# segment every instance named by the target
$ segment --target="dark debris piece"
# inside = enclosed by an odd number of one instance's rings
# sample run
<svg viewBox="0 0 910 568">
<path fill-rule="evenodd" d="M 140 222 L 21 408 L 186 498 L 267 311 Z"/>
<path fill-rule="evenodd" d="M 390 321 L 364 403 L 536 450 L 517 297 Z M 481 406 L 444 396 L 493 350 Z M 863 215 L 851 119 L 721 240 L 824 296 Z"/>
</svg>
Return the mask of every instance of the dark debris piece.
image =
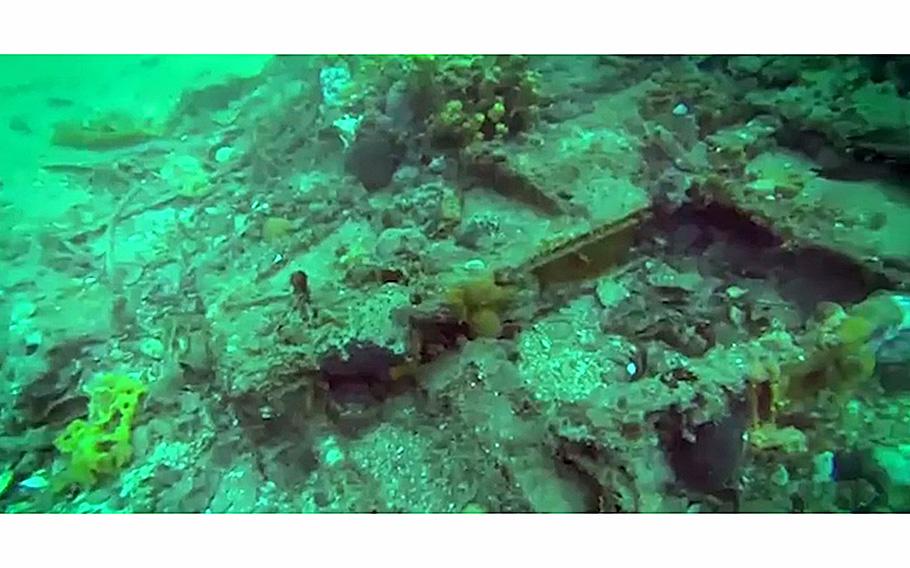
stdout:
<svg viewBox="0 0 910 568">
<path fill-rule="evenodd" d="M 306 303 L 310 298 L 310 290 L 307 276 L 305 272 L 297 270 L 292 273 L 290 279 L 290 283 L 293 291 L 296 296 Z"/>
<path fill-rule="evenodd" d="M 839 504 L 846 509 L 855 512 L 868 512 L 885 503 L 886 481 L 887 475 L 875 461 L 873 453 L 870 449 L 848 449 L 834 452 L 832 479 L 838 483 L 843 502 Z M 857 499 L 855 493 L 866 488 L 864 499 Z"/>
<path fill-rule="evenodd" d="M 355 402 L 380 401 L 388 396 L 393 378 L 393 368 L 406 362 L 404 356 L 396 354 L 388 349 L 372 343 L 357 343 L 346 348 L 346 356 L 338 352 L 334 352 L 325 357 L 320 364 L 320 373 L 329 390 L 330 395 L 338 402 Z"/>
<path fill-rule="evenodd" d="M 662 426 L 663 444 L 670 464 L 679 482 L 688 489 L 704 493 L 714 493 L 729 489 L 742 462 L 745 448 L 744 435 L 749 421 L 745 403 L 737 402 L 732 405 L 730 414 L 723 418 L 696 426 L 691 432 L 691 437 L 685 435 L 684 417 L 675 412 L 668 413 Z"/>
<path fill-rule="evenodd" d="M 440 312 L 427 315 L 412 315 L 409 322 L 420 363 L 427 363 L 437 358 L 445 352 L 457 350 L 464 340 L 472 337 L 470 325 L 452 314 L 445 312 Z"/>
<path fill-rule="evenodd" d="M 400 147 L 388 133 L 378 131 L 360 134 L 349 150 L 345 163 L 347 170 L 355 176 L 367 190 L 372 191 L 384 188 L 389 185 L 402 160 L 402 151 Z"/>
<path fill-rule="evenodd" d="M 910 393 L 910 330 L 903 330 L 894 337 L 882 343 L 876 354 L 876 373 L 883 389 L 889 394 Z"/>
</svg>

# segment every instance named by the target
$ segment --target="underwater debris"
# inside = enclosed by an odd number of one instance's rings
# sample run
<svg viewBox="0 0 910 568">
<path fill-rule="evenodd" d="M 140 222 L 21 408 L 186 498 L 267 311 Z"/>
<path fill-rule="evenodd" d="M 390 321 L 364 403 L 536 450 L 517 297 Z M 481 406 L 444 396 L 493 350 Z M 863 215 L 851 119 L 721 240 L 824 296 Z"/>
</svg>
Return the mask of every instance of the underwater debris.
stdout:
<svg viewBox="0 0 910 568">
<path fill-rule="evenodd" d="M 593 228 L 558 236 L 543 243 L 536 254 L 515 269 L 508 269 L 510 273 L 533 273 L 543 285 L 582 280 L 595 277 L 620 264 L 626 259 L 638 227 L 648 217 L 647 213 L 638 212 L 619 220 L 607 222 Z"/>
<path fill-rule="evenodd" d="M 297 270 L 291 274 L 290 282 L 293 293 L 305 302 L 309 301 L 310 295 L 309 281 L 305 271 Z"/>
<path fill-rule="evenodd" d="M 707 493 L 719 491 L 728 487 L 732 482 L 744 459 L 746 432 L 749 418 L 745 402 L 733 402 L 727 416 L 691 428 L 685 425 L 683 416 L 671 414 L 668 418 L 671 425 L 665 426 L 662 432 L 664 437 L 663 444 L 671 466 L 679 481 L 689 489 Z"/>
<path fill-rule="evenodd" d="M 186 92 L 165 129 L 131 139 L 128 116 L 118 125 L 73 123 L 72 144 L 126 149 L 116 155 L 81 153 L 78 161 L 52 156 L 39 175 L 66 183 L 81 205 L 61 213 L 21 208 L 25 222 L 5 236 L 1 315 L 27 300 L 37 308 L 0 330 L 3 371 L 0 496 L 6 511 L 665 511 L 770 510 L 776 511 L 905 510 L 907 403 L 910 333 L 893 308 L 907 303 L 907 194 L 900 175 L 908 162 L 905 87 L 867 85 L 897 80 L 892 70 L 862 71 L 851 58 L 593 57 L 417 56 L 278 57 L 257 76 Z M 51 491 L 78 452 L 54 451 L 54 437 L 79 421 L 86 448 L 113 454 L 118 444 L 91 440 L 115 431 L 119 414 L 93 432 L 94 397 L 73 390 L 97 369 L 98 360 L 125 367 L 144 360 L 155 378 L 133 412 L 132 457 L 118 466 L 110 455 L 63 491 Z M 96 261 L 104 258 L 117 298 L 113 307 Z M 108 329 L 113 309 L 121 327 Z"/>
<path fill-rule="evenodd" d="M 375 422 L 381 409 L 380 405 L 388 398 L 407 389 L 409 385 L 403 378 L 410 375 L 412 367 L 405 356 L 397 354 L 388 349 L 372 343 L 354 343 L 346 347 L 343 352 L 337 351 L 328 354 L 319 362 L 319 379 L 325 390 L 327 416 L 344 432 L 354 435 Z"/>
<path fill-rule="evenodd" d="M 907 474 L 910 463 L 910 446 L 904 444 L 888 445 L 876 445 L 859 448 L 842 450 L 833 454 L 831 478 L 840 485 L 846 485 L 852 482 L 862 481 L 868 483 L 873 491 L 869 498 L 859 505 L 853 504 L 847 508 L 852 511 L 897 512 L 910 512 L 910 479 Z"/>
<path fill-rule="evenodd" d="M 889 394 L 905 393 L 910 390 L 910 330 L 902 329 L 893 336 L 895 337 L 883 340 L 876 353 L 876 369 L 881 387 Z"/>
<path fill-rule="evenodd" d="M 348 398 L 357 399 L 366 392 L 378 400 L 386 395 L 385 387 L 392 382 L 394 376 L 393 369 L 404 361 L 403 357 L 375 344 L 365 343 L 357 343 L 347 347 L 344 353 L 332 353 L 323 358 L 320 364 L 320 373 L 332 393 L 340 400 Z"/>
<path fill-rule="evenodd" d="M 369 191 L 374 191 L 388 186 L 402 161 L 401 149 L 391 134 L 383 131 L 362 129 L 348 151 L 345 161 L 346 167 L 361 183 Z"/>
<path fill-rule="evenodd" d="M 159 137 L 163 134 L 162 130 L 148 121 L 141 121 L 125 113 L 118 113 L 112 112 L 85 120 L 74 122 L 61 122 L 55 125 L 51 141 L 55 145 L 85 150 L 100 151 L 133 146 Z"/>
<path fill-rule="evenodd" d="M 446 352 L 455 350 L 473 334 L 470 325 L 455 314 L 447 311 L 437 312 L 429 314 L 418 313 L 410 314 L 408 324 L 411 331 L 411 350 L 418 362 L 422 364 L 431 362 Z"/>
</svg>

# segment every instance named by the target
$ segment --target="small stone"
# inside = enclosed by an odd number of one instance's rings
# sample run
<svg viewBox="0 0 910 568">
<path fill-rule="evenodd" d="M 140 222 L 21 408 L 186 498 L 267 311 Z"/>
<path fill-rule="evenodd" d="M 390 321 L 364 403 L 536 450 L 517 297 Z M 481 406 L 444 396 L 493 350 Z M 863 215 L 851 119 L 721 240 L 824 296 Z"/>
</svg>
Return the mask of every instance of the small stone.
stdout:
<svg viewBox="0 0 910 568">
<path fill-rule="evenodd" d="M 767 192 L 775 191 L 774 190 L 777 186 L 776 182 L 770 179 L 761 178 L 749 184 L 749 187 L 758 191 Z"/>
<path fill-rule="evenodd" d="M 780 451 L 786 454 L 803 453 L 807 451 L 807 446 L 806 437 L 804 433 L 796 428 L 791 426 L 780 428 L 773 425 L 763 425 L 752 430 L 749 436 L 749 439 L 753 447 L 761 451 Z"/>
<path fill-rule="evenodd" d="M 114 346 L 108 353 L 108 358 L 112 361 L 124 361 L 128 360 L 132 358 L 132 354 L 126 352 Z"/>
<path fill-rule="evenodd" d="M 771 477 L 771 482 L 780 487 L 786 487 L 789 482 L 789 473 L 785 466 L 779 465 L 777 469 L 774 472 Z"/>
<path fill-rule="evenodd" d="M 900 445 L 892 447 L 876 447 L 873 453 L 874 459 L 882 469 L 886 472 L 888 480 L 891 484 L 910 487 L 910 445 Z"/>
<path fill-rule="evenodd" d="M 405 166 L 398 169 L 393 176 L 393 182 L 402 185 L 409 185 L 416 184 L 420 176 L 420 170 L 413 166 Z"/>
<path fill-rule="evenodd" d="M 222 164 L 230 160 L 233 155 L 235 151 L 233 147 L 229 146 L 221 146 L 215 153 L 215 161 L 220 164 Z"/>
<path fill-rule="evenodd" d="M 465 270 L 469 272 L 482 272 L 486 270 L 487 266 L 484 260 L 480 259 L 472 259 L 467 261 L 464 265 Z"/>
<path fill-rule="evenodd" d="M 30 318 L 36 313 L 38 307 L 34 303 L 27 301 L 16 303 L 11 312 L 11 321 L 14 323 Z"/>
<path fill-rule="evenodd" d="M 446 168 L 446 160 L 444 156 L 435 156 L 430 162 L 428 166 L 428 170 L 432 173 L 436 174 L 440 174 L 444 172 Z"/>
<path fill-rule="evenodd" d="M 731 299 L 738 299 L 744 296 L 748 292 L 746 289 L 736 286 L 730 286 L 725 291 L 727 296 Z"/>
<path fill-rule="evenodd" d="M 326 453 L 325 457 L 325 461 L 326 465 L 331 466 L 336 464 L 342 461 L 344 456 L 340 449 L 336 448 L 332 448 Z"/>
<path fill-rule="evenodd" d="M 910 508 L 910 443 L 896 446 L 876 447 L 873 451 L 873 460 L 880 470 L 879 481 L 887 496 L 889 509 L 894 511 L 907 512 Z"/>
<path fill-rule="evenodd" d="M 31 490 L 41 490 L 47 488 L 50 484 L 46 476 L 44 471 L 39 471 L 18 484 L 20 488 Z"/>
<path fill-rule="evenodd" d="M 815 456 L 813 460 L 813 473 L 812 480 L 817 483 L 824 482 L 828 482 L 833 480 L 834 472 L 834 453 L 830 451 L 825 451 Z"/>
<path fill-rule="evenodd" d="M 607 309 L 614 307 L 630 296 L 628 290 L 621 284 L 610 278 L 604 278 L 599 280 L 596 286 L 596 296 L 603 307 Z"/>
<path fill-rule="evenodd" d="M 242 214 L 234 215 L 233 222 L 233 227 L 235 235 L 242 235 L 246 231 L 249 226 L 249 215 Z"/>
<path fill-rule="evenodd" d="M 891 296 L 892 301 L 898 306 L 902 316 L 902 320 L 899 326 L 900 329 L 910 329 L 910 295 L 902 294 L 895 294 Z"/>
<path fill-rule="evenodd" d="M 27 334 L 25 338 L 25 344 L 27 353 L 32 353 L 38 349 L 43 342 L 43 336 L 41 330 L 35 330 Z"/>
<path fill-rule="evenodd" d="M 741 326 L 745 325 L 746 315 L 745 311 L 738 307 L 734 305 L 729 307 L 728 313 L 728 317 L 731 322 L 736 325 Z"/>
<path fill-rule="evenodd" d="M 339 133 L 339 137 L 345 149 L 349 148 L 353 143 L 356 137 L 362 118 L 361 116 L 346 115 L 335 120 L 333 124 Z"/>
<path fill-rule="evenodd" d="M 673 108 L 672 113 L 675 116 L 684 116 L 688 114 L 689 108 L 683 103 L 679 103 Z"/>
<path fill-rule="evenodd" d="M 157 360 L 163 359 L 165 349 L 163 344 L 160 340 L 153 338 L 146 338 L 141 341 L 139 347 L 140 352 L 148 357 Z"/>
<path fill-rule="evenodd" d="M 344 454 L 337 441 L 334 437 L 328 437 L 321 443 L 322 462 L 328 466 L 333 466 L 338 464 L 344 460 Z"/>
</svg>

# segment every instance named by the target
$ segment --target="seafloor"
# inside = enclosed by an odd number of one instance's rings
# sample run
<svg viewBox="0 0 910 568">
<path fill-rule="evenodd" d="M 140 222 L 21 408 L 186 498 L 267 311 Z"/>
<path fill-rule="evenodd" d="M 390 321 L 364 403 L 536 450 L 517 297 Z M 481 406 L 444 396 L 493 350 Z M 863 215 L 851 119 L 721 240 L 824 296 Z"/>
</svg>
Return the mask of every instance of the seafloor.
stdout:
<svg viewBox="0 0 910 568">
<path fill-rule="evenodd" d="M 0 58 L 0 269 L 0 507 L 7 512 L 516 512 L 910 511 L 910 59 L 899 57 L 531 57 L 422 56 L 147 57 Z"/>
</svg>

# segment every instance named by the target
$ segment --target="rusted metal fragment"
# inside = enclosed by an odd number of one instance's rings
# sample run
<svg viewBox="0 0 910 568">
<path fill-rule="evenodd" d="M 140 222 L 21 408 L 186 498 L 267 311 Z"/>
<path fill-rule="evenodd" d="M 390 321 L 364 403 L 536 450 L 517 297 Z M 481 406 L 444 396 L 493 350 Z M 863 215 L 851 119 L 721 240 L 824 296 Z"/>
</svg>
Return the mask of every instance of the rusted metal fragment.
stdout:
<svg viewBox="0 0 910 568">
<path fill-rule="evenodd" d="M 544 285 L 576 281 L 594 277 L 625 261 L 638 228 L 649 215 L 644 211 L 640 211 L 626 217 L 598 225 L 592 228 L 557 236 L 542 243 L 537 253 L 519 266 L 504 270 L 500 278 L 509 281 L 509 275 L 522 274 L 532 274 Z"/>
</svg>

